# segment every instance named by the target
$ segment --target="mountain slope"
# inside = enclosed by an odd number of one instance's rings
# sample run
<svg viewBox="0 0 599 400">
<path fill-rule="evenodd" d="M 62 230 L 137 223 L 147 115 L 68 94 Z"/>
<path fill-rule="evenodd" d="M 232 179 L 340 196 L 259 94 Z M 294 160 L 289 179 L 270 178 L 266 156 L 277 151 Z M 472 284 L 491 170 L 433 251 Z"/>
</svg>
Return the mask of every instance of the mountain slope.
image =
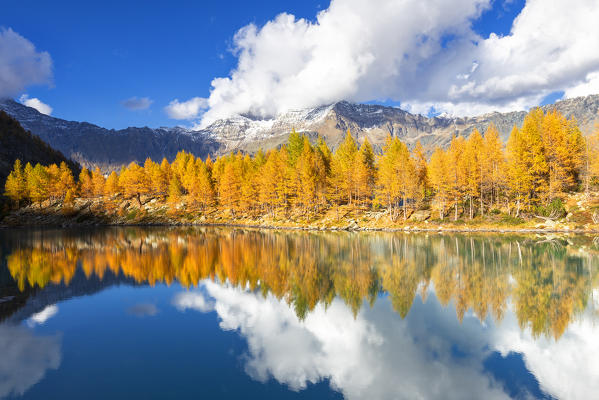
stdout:
<svg viewBox="0 0 599 400">
<path fill-rule="evenodd" d="M 11 100 L 0 101 L 0 108 L 20 121 L 22 125 L 68 156 L 87 166 L 99 166 L 105 170 L 117 168 L 132 161 L 142 162 L 148 157 L 158 161 L 164 157 L 172 160 L 179 150 L 185 150 L 201 157 L 234 151 L 255 152 L 260 148 L 267 149 L 284 144 L 293 128 L 314 138 L 321 134 L 333 149 L 340 143 L 348 128 L 361 143 L 367 137 L 377 150 L 381 148 L 389 134 L 399 137 L 410 146 L 419 140 L 430 150 L 436 145 L 446 146 L 455 134 L 468 136 L 474 128 L 484 131 L 490 123 L 494 123 L 505 141 L 514 125 L 520 126 L 527 112 L 490 113 L 474 117 L 426 117 L 409 113 L 398 108 L 375 105 L 355 104 L 344 102 L 308 109 L 289 111 L 269 120 L 256 119 L 250 116 L 237 116 L 217 121 L 204 129 L 196 131 L 179 128 L 129 128 L 121 130 L 109 130 L 84 122 L 73 122 L 47 116 Z M 560 101 L 544 107 L 545 111 L 554 107 L 568 117 L 576 117 L 584 133 L 588 134 L 599 117 L 599 94 Z"/>
<path fill-rule="evenodd" d="M 521 126 L 526 115 L 525 111 L 504 113 L 495 112 L 473 117 L 456 118 L 452 117 L 436 117 L 430 118 L 409 113 L 398 108 L 375 105 L 354 104 L 346 102 L 339 102 L 329 106 L 306 110 L 292 111 L 281 115 L 271 121 L 256 120 L 246 117 L 237 117 L 215 122 L 202 131 L 206 135 L 211 136 L 221 144 L 223 151 L 233 151 L 237 150 L 254 151 L 261 147 L 266 148 L 273 147 L 285 142 L 292 128 L 313 136 L 322 135 L 330 146 L 335 147 L 340 143 L 348 128 L 360 142 L 367 137 L 375 147 L 380 149 L 388 135 L 398 136 L 410 146 L 419 140 L 430 149 L 435 145 L 446 146 L 455 134 L 468 136 L 474 128 L 484 131 L 491 122 L 496 125 L 504 141 L 506 141 L 513 126 Z M 542 108 L 546 110 L 555 108 L 567 117 L 574 116 L 578 121 L 584 133 L 588 134 L 599 117 L 599 94 L 560 101 Z"/>
<path fill-rule="evenodd" d="M 12 169 L 16 159 L 20 159 L 23 163 L 31 162 L 32 164 L 39 163 L 46 165 L 54 163 L 59 164 L 63 161 L 67 163 L 73 172 L 78 173 L 80 169 L 79 165 L 64 157 L 64 155 L 51 147 L 37 136 L 31 134 L 23 129 L 19 122 L 14 119 L 4 112 L 0 110 L 0 193 L 3 193 L 5 179 Z"/>
<path fill-rule="evenodd" d="M 172 160 L 179 150 L 185 150 L 203 157 L 218 149 L 218 144 L 213 144 L 208 137 L 179 128 L 169 128 L 151 129 L 146 127 L 142 128 L 129 128 L 121 130 L 109 130 L 89 123 L 68 121 L 48 116 L 40 113 L 36 110 L 11 100 L 2 100 L 0 104 L 0 109 L 5 111 L 19 121 L 23 127 L 36 134 L 43 140 L 69 157 L 88 167 L 98 166 L 105 170 L 117 168 L 132 161 L 143 163 L 147 157 L 160 161 L 164 156 Z"/>
</svg>

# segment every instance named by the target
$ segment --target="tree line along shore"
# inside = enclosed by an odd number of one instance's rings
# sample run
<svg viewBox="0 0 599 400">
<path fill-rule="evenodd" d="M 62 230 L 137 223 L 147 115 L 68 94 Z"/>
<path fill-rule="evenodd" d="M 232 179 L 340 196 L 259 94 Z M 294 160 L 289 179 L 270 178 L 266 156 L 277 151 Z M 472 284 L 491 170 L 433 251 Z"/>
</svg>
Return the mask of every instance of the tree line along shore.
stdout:
<svg viewBox="0 0 599 400">
<path fill-rule="evenodd" d="M 467 138 L 455 136 L 447 149 L 436 147 L 429 158 L 419 141 L 411 151 L 398 137 L 389 137 L 380 154 L 376 154 L 367 139 L 358 144 L 349 131 L 334 153 L 321 137 L 313 145 L 306 136 L 292 131 L 287 144 L 267 152 L 259 151 L 252 156 L 239 153 L 203 160 L 181 151 L 171 163 L 165 159 L 158 163 L 148 158 L 143 165 L 132 163 L 106 176 L 97 168 L 92 171 L 84 168 L 76 179 L 67 165 L 22 165 L 18 159 L 5 184 L 5 195 L 11 199 L 14 208 L 57 210 L 66 215 L 83 202 L 94 202 L 93 213 L 124 218 L 131 223 L 152 221 L 151 210 L 160 210 L 165 218 L 155 218 L 156 223 L 191 222 L 231 223 L 258 220 L 281 225 L 311 225 L 322 218 L 345 223 L 349 215 L 354 221 L 368 221 L 372 227 L 400 226 L 409 222 L 445 224 L 472 223 L 516 226 L 532 220 L 572 222 L 578 228 L 599 224 L 599 199 L 596 204 L 593 192 L 599 183 L 599 125 L 592 135 L 584 138 L 575 119 L 567 119 L 557 111 L 544 112 L 538 107 L 530 111 L 520 128 L 514 127 L 505 146 L 495 126 L 490 125 L 482 135 L 476 128 Z"/>
</svg>

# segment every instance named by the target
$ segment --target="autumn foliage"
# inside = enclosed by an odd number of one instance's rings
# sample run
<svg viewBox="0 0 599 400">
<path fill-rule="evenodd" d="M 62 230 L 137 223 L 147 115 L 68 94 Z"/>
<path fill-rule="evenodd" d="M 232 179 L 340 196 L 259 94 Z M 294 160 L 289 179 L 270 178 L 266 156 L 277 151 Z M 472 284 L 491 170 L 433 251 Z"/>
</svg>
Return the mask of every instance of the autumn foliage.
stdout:
<svg viewBox="0 0 599 400">
<path fill-rule="evenodd" d="M 384 208 L 393 219 L 406 219 L 418 208 L 431 207 L 439 218 L 473 218 L 499 209 L 516 216 L 534 211 L 536 207 L 550 202 L 563 193 L 586 187 L 599 176 L 599 129 L 585 141 L 575 120 L 569 120 L 555 110 L 545 113 L 537 107 L 527 115 L 521 128 L 514 127 L 505 148 L 494 125 L 490 125 L 484 133 L 474 129 L 467 138 L 460 136 L 453 137 L 447 149 L 436 147 L 428 157 L 419 141 L 411 150 L 397 137 L 389 137 L 379 156 L 366 138 L 360 143 L 348 132 L 335 151 L 331 151 L 321 137 L 314 144 L 305 136 L 293 131 L 286 145 L 266 152 L 260 151 L 252 156 L 239 153 L 203 160 L 181 151 L 171 163 L 165 159 L 158 164 L 148 158 L 143 165 L 133 163 L 106 176 L 98 169 L 91 171 L 83 168 L 76 182 L 66 165 L 34 166 L 27 164 L 24 168 L 18 160 L 6 183 L 5 194 L 18 204 L 24 201 L 38 203 L 48 200 L 63 200 L 68 197 L 113 199 L 120 196 L 134 200 L 141 208 L 144 198 L 160 198 L 174 208 L 202 212 L 214 209 L 227 210 L 232 216 L 299 213 L 309 216 L 343 205 L 367 210 Z"/>
</svg>

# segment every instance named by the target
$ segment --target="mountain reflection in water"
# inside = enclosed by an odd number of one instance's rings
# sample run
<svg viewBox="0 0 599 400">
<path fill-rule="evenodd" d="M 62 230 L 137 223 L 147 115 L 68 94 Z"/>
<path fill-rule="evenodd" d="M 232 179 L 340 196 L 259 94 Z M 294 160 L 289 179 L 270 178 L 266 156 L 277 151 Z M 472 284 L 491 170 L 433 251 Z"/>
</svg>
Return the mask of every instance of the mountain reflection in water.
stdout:
<svg viewBox="0 0 599 400">
<path fill-rule="evenodd" d="M 347 398 L 486 398 L 531 397 L 583 398 L 590 393 L 599 393 L 599 317 L 599 249 L 589 237 L 550 238 L 533 236 L 382 233 L 327 233 L 207 228 L 116 228 L 85 231 L 22 231 L 0 232 L 0 250 L 5 258 L 7 272 L 0 273 L 0 289 L 15 298 L 0 304 L 0 348 L 4 329 L 22 329 L 14 321 L 50 318 L 56 313 L 53 304 L 70 297 L 97 292 L 112 284 L 184 286 L 173 292 L 170 302 L 176 312 L 217 313 L 221 330 L 239 332 L 248 344 L 243 370 L 259 383 L 273 379 L 297 392 L 324 379 Z M 142 302 L 128 309 L 129 315 L 160 318 L 163 308 Z M 0 378 L 0 396 L 25 392 L 20 386 L 3 390 Z M 61 356 L 52 354 L 45 368 L 57 369 Z"/>
</svg>

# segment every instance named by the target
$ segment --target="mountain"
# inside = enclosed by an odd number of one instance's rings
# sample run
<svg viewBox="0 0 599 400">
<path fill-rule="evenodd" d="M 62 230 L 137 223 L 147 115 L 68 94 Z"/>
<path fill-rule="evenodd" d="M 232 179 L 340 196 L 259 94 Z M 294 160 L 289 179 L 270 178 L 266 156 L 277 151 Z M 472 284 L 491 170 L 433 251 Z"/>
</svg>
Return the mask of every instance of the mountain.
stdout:
<svg viewBox="0 0 599 400">
<path fill-rule="evenodd" d="M 202 130 L 191 130 L 183 128 L 130 128 L 119 130 L 110 130 L 83 122 L 73 122 L 47 116 L 11 100 L 0 101 L 0 108 L 16 118 L 25 127 L 68 156 L 87 166 L 99 166 L 106 170 L 116 168 L 132 161 L 143 162 L 147 156 L 157 161 L 165 157 L 171 161 L 179 150 L 185 150 L 199 156 L 224 154 L 233 151 L 254 152 L 261 148 L 265 149 L 273 148 L 285 143 L 292 128 L 315 139 L 320 134 L 333 149 L 340 143 L 348 128 L 360 142 L 367 137 L 376 149 L 380 149 L 389 134 L 399 137 L 410 146 L 419 140 L 430 150 L 436 145 L 446 146 L 455 134 L 467 136 L 476 128 L 483 132 L 491 122 L 496 125 L 503 139 L 507 140 L 513 125 L 521 126 L 527 112 L 490 113 L 473 117 L 428 117 L 413 114 L 395 107 L 376 105 L 355 104 L 344 101 L 321 107 L 289 111 L 271 119 L 262 119 L 249 116 L 237 116 L 216 121 Z M 588 134 L 599 119 L 599 94 L 560 101 L 543 107 L 545 111 L 554 108 L 568 117 L 576 117 L 584 133 Z"/>
<path fill-rule="evenodd" d="M 0 110 L 0 193 L 3 193 L 4 183 L 6 178 L 12 169 L 16 159 L 20 159 L 24 164 L 28 162 L 33 164 L 40 163 L 46 165 L 54 163 L 59 164 L 64 161 L 66 162 L 74 173 L 79 173 L 80 167 L 78 164 L 68 159 L 60 152 L 51 147 L 37 136 L 33 135 L 22 127 L 19 122 L 4 112 Z"/>
<path fill-rule="evenodd" d="M 0 108 L 20 122 L 23 127 L 36 134 L 43 140 L 69 157 L 87 167 L 93 167 L 98 166 L 104 170 L 114 169 L 134 161 L 142 163 L 148 157 L 159 161 L 164 157 L 172 160 L 179 150 L 185 150 L 203 157 L 214 152 L 219 148 L 218 144 L 213 144 L 211 138 L 205 135 L 180 128 L 167 128 L 151 129 L 147 127 L 139 128 L 130 128 L 119 130 L 110 130 L 85 122 L 74 122 L 48 116 L 40 113 L 36 110 L 11 100 L 0 100 Z"/>
<path fill-rule="evenodd" d="M 514 124 L 520 127 L 527 113 L 523 111 L 503 113 L 495 112 L 473 117 L 428 117 L 413 114 L 395 107 L 376 105 L 355 104 L 343 101 L 331 105 L 317 108 L 287 112 L 271 120 L 262 120 L 239 116 L 215 122 L 201 132 L 221 144 L 221 151 L 226 152 L 240 150 L 253 152 L 260 148 L 270 148 L 284 143 L 292 129 L 315 137 L 319 135 L 323 136 L 329 145 L 334 148 L 340 143 L 348 128 L 360 142 L 367 137 L 376 149 L 380 149 L 389 134 L 396 136 L 409 145 L 413 145 L 418 139 L 429 151 L 436 145 L 447 146 L 454 134 L 467 136 L 476 128 L 482 132 L 493 122 L 506 142 Z M 584 134 L 588 134 L 599 119 L 599 94 L 560 101 L 543 107 L 545 111 L 555 108 L 567 117 L 574 116 L 578 121 Z"/>
</svg>

